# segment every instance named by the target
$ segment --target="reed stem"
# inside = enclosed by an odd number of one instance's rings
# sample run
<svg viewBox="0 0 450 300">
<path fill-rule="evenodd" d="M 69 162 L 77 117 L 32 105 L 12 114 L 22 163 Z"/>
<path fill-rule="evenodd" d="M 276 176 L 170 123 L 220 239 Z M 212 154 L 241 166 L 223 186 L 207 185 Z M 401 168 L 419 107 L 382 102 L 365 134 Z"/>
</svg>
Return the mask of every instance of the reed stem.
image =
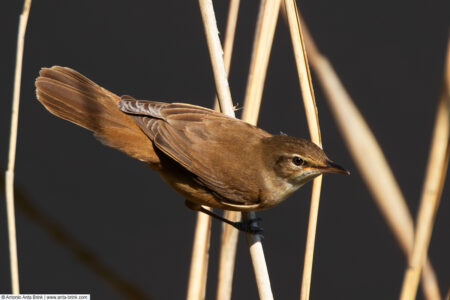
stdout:
<svg viewBox="0 0 450 300">
<path fill-rule="evenodd" d="M 22 12 L 19 21 L 16 56 L 16 63 L 12 106 L 9 150 L 8 167 L 5 175 L 6 204 L 9 242 L 10 264 L 12 294 L 20 294 L 18 261 L 15 217 L 14 200 L 14 173 L 16 152 L 18 125 L 19 110 L 23 55 L 24 50 L 25 36 L 31 4 L 31 0 L 25 0 Z"/>
<path fill-rule="evenodd" d="M 221 246 L 220 250 L 219 263 L 217 287 L 216 298 L 219 300 L 227 300 L 231 299 L 232 291 L 232 287 L 238 238 L 239 231 L 228 224 L 223 223 L 222 227 Z M 240 0 L 231 0 L 230 2 L 224 42 L 224 57 L 225 71 L 229 74 L 233 49 L 234 40 L 239 9 Z M 241 213 L 236 211 L 224 211 L 224 218 L 238 223 L 241 219 Z M 220 110 L 217 97 L 216 95 L 214 103 L 214 110 Z"/>
<path fill-rule="evenodd" d="M 297 67 L 300 87 L 310 134 L 312 141 L 320 147 L 322 147 L 321 136 L 317 110 L 309 67 L 304 43 L 299 15 L 295 0 L 285 0 L 284 3 L 293 46 L 295 59 Z M 320 200 L 320 196 L 322 180 L 322 175 L 313 180 L 310 210 L 306 243 L 302 279 L 300 297 L 301 300 L 305 300 L 309 299 L 311 286 L 314 250 Z"/>
<path fill-rule="evenodd" d="M 353 159 L 362 177 L 398 243 L 405 254 L 409 256 L 413 247 L 414 231 L 413 221 L 403 195 L 394 176 L 374 135 L 343 85 L 328 59 L 320 52 L 304 23 L 303 30 L 307 53 L 312 67 L 323 90 L 336 122 Z M 425 297 L 430 300 L 441 299 L 436 277 L 431 264 L 428 260 L 424 269 L 423 282 Z"/>
<path fill-rule="evenodd" d="M 235 117 L 227 77 L 224 64 L 222 47 L 218 35 L 218 30 L 212 2 L 211 0 L 199 0 L 199 4 L 205 31 L 212 66 L 213 70 L 217 94 L 220 106 L 222 112 L 232 117 Z M 265 279 L 262 281 L 257 281 L 258 289 L 261 299 L 273 299 L 272 293 L 268 294 L 266 287 L 271 285 L 269 280 L 268 282 L 268 273 L 260 241 L 250 247 L 250 251 L 253 264 L 258 266 L 255 270 L 255 277 Z M 253 249 L 258 249 L 258 251 L 253 251 Z"/>
<path fill-rule="evenodd" d="M 415 300 L 421 272 L 427 257 L 427 253 L 432 234 L 435 216 L 438 209 L 448 165 L 450 136 L 449 134 L 450 122 L 449 118 L 450 90 L 450 39 L 448 45 L 446 63 L 441 95 L 438 104 L 433 136 L 430 149 L 430 153 L 428 162 L 417 220 L 413 248 L 409 261 L 408 267 L 405 272 L 402 289 L 400 297 L 401 300 Z"/>
</svg>

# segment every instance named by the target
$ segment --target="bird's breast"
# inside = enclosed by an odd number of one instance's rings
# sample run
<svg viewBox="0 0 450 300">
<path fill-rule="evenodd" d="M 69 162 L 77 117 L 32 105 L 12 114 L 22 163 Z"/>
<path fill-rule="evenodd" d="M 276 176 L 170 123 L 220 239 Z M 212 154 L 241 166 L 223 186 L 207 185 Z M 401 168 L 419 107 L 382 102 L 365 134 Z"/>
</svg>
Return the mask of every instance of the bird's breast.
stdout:
<svg viewBox="0 0 450 300">
<path fill-rule="evenodd" d="M 262 201 L 261 209 L 267 209 L 275 206 L 279 204 L 285 200 L 301 186 L 293 184 L 288 181 L 273 175 L 274 174 L 269 175 L 264 177 L 264 189 L 261 194 Z"/>
</svg>

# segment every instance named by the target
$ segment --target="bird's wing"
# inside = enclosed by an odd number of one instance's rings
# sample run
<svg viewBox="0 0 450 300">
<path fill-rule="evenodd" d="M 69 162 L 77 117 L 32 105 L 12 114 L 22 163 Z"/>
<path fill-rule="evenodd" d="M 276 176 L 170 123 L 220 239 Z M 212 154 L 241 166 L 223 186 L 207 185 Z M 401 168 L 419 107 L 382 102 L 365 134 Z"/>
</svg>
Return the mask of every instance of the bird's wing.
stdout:
<svg viewBox="0 0 450 300">
<path fill-rule="evenodd" d="M 196 176 L 200 182 L 227 202 L 234 204 L 253 204 L 258 201 L 259 188 L 260 172 L 257 168 L 256 161 L 259 157 L 253 150 L 255 144 L 263 137 L 271 136 L 264 131 L 244 122 L 206 108 L 182 103 L 165 103 L 140 100 L 135 100 L 128 96 L 123 96 L 119 106 L 121 110 L 133 116 L 137 124 L 150 139 L 154 142 L 155 146 Z"/>
</svg>

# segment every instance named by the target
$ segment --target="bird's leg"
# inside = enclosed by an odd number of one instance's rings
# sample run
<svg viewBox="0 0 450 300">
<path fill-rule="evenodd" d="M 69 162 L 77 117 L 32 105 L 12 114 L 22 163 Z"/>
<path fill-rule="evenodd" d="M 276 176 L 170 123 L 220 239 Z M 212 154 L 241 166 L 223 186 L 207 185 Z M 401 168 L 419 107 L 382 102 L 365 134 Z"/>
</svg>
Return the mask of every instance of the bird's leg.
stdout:
<svg viewBox="0 0 450 300">
<path fill-rule="evenodd" d="M 257 218 L 239 222 L 234 222 L 220 216 L 200 206 L 199 211 L 204 213 L 210 216 L 228 224 L 241 231 L 254 234 L 261 234 L 263 233 L 263 229 L 254 224 L 258 221 L 261 221 L 261 218 Z"/>
</svg>

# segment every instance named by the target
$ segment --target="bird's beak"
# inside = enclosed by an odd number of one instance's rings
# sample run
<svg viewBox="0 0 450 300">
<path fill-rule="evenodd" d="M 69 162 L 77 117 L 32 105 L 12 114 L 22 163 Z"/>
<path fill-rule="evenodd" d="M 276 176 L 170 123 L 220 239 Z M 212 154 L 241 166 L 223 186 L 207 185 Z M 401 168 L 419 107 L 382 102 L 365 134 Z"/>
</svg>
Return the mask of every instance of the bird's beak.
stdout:
<svg viewBox="0 0 450 300">
<path fill-rule="evenodd" d="M 324 173 L 337 173 L 350 175 L 350 172 L 339 165 L 331 161 L 327 161 L 327 165 L 321 168 L 321 171 Z"/>
</svg>

